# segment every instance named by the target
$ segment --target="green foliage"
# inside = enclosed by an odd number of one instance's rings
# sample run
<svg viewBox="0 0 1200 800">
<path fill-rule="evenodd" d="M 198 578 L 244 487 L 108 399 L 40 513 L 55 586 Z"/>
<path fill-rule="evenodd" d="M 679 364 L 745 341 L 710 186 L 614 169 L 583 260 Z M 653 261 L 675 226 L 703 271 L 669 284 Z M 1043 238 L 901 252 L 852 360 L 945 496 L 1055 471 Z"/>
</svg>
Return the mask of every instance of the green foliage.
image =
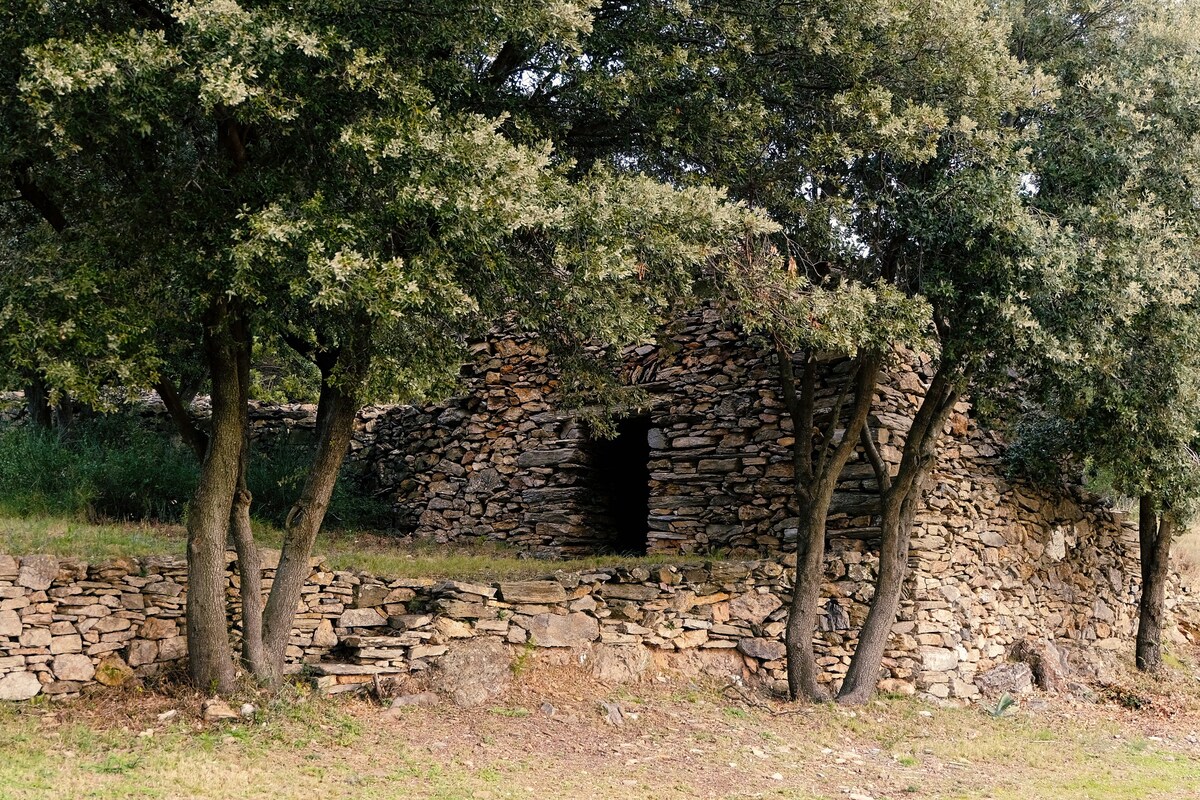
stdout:
<svg viewBox="0 0 1200 800">
<path fill-rule="evenodd" d="M 162 433 L 154 431 L 123 415 L 78 422 L 67 437 L 26 427 L 0 429 L 0 513 L 22 516 L 69 515 L 95 520 L 180 522 L 199 476 L 199 466 L 193 453 Z M 247 481 L 255 500 L 251 511 L 257 519 L 280 525 L 296 497 L 311 457 L 311 444 L 281 438 L 253 448 Z M 330 503 L 329 524 L 331 528 L 382 529 L 391 525 L 390 508 L 384 500 L 369 495 L 351 474 L 339 481 Z"/>
<path fill-rule="evenodd" d="M 1031 114 L 1028 123 L 1037 126 L 1029 203 L 1058 221 L 1047 257 L 1030 274 L 1031 320 L 1040 344 L 1029 370 L 1032 422 L 1020 431 L 1036 438 L 1052 427 L 1059 438 L 1052 450 L 1107 477 L 1115 492 L 1129 496 L 1152 495 L 1157 508 L 1186 519 L 1200 496 L 1200 461 L 1193 452 L 1200 416 L 1200 215 L 1195 199 L 1200 180 L 1200 116 L 1200 13 L 1194 4 L 1123 0 L 1089 10 L 1072 3 L 1033 0 L 1017 4 L 1014 48 L 1057 79 L 1057 98 Z"/>
<path fill-rule="evenodd" d="M 997 718 L 1004 716 L 1015 707 L 1017 706 L 1017 701 L 1005 691 L 997 700 L 994 706 L 987 709 L 990 716 Z"/>
<path fill-rule="evenodd" d="M 282 527 L 307 474 L 312 456 L 311 436 L 301 436 L 280 437 L 252 446 L 247 478 L 247 485 L 253 497 L 251 511 L 254 518 Z M 327 515 L 326 526 L 336 529 L 363 530 L 382 530 L 392 527 L 391 506 L 383 499 L 368 492 L 351 466 L 346 466 L 334 489 Z"/>
<path fill-rule="evenodd" d="M 85 516 L 92 519 L 134 519 L 178 521 L 195 484 L 198 468 L 191 453 L 171 443 L 167 438 L 115 417 L 77 424 L 68 438 L 26 427 L 0 430 L 0 506 L 4 513 L 22 515 L 63 514 Z"/>
</svg>

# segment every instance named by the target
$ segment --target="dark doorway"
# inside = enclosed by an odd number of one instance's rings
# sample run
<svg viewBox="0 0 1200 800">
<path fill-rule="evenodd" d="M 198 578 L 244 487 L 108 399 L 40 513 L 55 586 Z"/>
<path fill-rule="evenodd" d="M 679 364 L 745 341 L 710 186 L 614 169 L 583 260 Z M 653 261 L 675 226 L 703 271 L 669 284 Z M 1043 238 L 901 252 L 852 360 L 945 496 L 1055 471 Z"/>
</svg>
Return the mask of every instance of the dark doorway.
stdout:
<svg viewBox="0 0 1200 800">
<path fill-rule="evenodd" d="M 606 549 L 623 554 L 645 554 L 647 546 L 649 507 L 649 464 L 650 448 L 648 439 L 651 423 L 648 417 L 634 417 L 621 420 L 617 426 L 617 435 L 611 439 L 595 438 L 592 443 L 592 465 L 595 489 L 600 513 L 596 521 L 606 535 Z"/>
</svg>

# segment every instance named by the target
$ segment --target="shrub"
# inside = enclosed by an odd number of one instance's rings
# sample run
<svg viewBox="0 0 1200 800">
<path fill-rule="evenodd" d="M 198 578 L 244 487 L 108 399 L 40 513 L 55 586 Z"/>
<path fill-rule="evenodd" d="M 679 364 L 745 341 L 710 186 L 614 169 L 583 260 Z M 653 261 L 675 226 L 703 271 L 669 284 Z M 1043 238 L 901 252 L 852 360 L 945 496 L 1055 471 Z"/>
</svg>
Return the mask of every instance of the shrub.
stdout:
<svg viewBox="0 0 1200 800">
<path fill-rule="evenodd" d="M 94 520 L 125 520 L 181 522 L 200 469 L 193 454 L 172 437 L 145 427 L 134 418 L 121 414 L 77 422 L 66 436 L 22 426 L 0 430 L 0 513 L 19 516 L 48 515 L 79 516 Z M 300 489 L 312 450 L 296 437 L 277 437 L 253 448 L 247 482 L 254 497 L 253 514 L 257 518 L 281 526 Z M 347 468 L 336 486 L 325 525 L 334 528 L 381 528 L 390 525 L 389 505 L 366 493 L 356 475 Z"/>
<path fill-rule="evenodd" d="M 247 484 L 254 498 L 252 508 L 255 517 L 281 527 L 302 487 L 312 454 L 308 435 L 293 435 L 273 437 L 255 445 L 247 477 Z M 361 479 L 351 465 L 345 465 L 335 487 L 324 525 L 328 528 L 347 529 L 381 529 L 391 527 L 391 510 L 388 504 L 367 492 Z"/>
</svg>

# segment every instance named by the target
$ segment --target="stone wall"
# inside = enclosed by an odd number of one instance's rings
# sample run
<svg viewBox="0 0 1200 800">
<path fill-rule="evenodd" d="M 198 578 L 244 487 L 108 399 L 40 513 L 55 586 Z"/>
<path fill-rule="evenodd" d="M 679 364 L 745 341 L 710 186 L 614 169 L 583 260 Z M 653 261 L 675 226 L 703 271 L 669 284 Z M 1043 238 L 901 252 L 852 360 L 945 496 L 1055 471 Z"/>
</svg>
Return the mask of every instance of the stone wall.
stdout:
<svg viewBox="0 0 1200 800">
<path fill-rule="evenodd" d="M 288 650 L 289 662 L 327 692 L 355 691 L 382 680 L 422 673 L 467 640 L 490 639 L 510 647 L 568 649 L 591 661 L 601 679 L 636 679 L 656 653 L 706 660 L 725 675 L 781 690 L 785 676 L 782 639 L 794 554 L 772 560 L 720 561 L 549 575 L 540 580 L 488 583 L 385 578 L 331 569 L 315 559 Z M 1000 664 L 1023 640 L 1051 641 L 1081 670 L 1094 676 L 1117 651 L 1129 650 L 1135 619 L 1136 568 L 1126 554 L 1131 542 L 1115 540 L 1073 501 L 1063 501 L 1058 525 L 1023 530 L 1020 541 L 1009 531 L 968 536 L 926 528 L 914 544 L 912 578 L 884 663 L 884 689 L 943 698 L 972 698 L 978 694 L 976 676 Z M 183 625 L 186 566 L 176 557 L 125 559 L 94 565 L 46 556 L 0 557 L 0 699 L 24 699 L 40 694 L 70 698 L 93 682 L 114 685 L 180 668 L 186 653 Z M 841 539 L 830 547 L 817 650 L 825 681 L 835 686 L 845 672 L 873 579 L 874 559 L 863 540 Z M 237 606 L 237 576 L 231 553 L 228 574 L 230 606 Z M 1028 498 L 1039 515 L 1041 499 Z"/>
</svg>

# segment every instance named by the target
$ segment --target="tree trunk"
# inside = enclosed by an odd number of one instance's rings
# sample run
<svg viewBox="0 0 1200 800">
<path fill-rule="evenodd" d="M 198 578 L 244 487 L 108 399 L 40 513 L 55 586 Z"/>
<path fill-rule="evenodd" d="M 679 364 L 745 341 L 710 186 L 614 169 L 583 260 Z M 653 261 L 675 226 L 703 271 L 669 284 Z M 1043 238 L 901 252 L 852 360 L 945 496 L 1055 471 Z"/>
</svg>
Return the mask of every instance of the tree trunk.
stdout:
<svg viewBox="0 0 1200 800">
<path fill-rule="evenodd" d="M 878 682 L 883 655 L 895 621 L 907 572 L 907 559 L 915 515 L 922 502 L 925 482 L 935 462 L 940 438 L 958 397 L 957 380 L 959 373 L 954 366 L 943 363 L 936 373 L 916 415 L 903 449 L 899 470 L 894 478 L 890 477 L 873 445 L 868 443 L 868 455 L 875 469 L 881 492 L 881 538 L 880 561 L 874 594 L 867 617 L 860 632 L 859 641 L 837 701 L 848 705 L 865 703 L 872 695 Z"/>
<path fill-rule="evenodd" d="M 245 394 L 239 372 L 239 350 L 249 352 L 250 342 L 241 314 L 222 299 L 214 303 L 205 325 L 205 352 L 212 384 L 211 433 L 197 488 L 188 509 L 188 588 L 186 609 L 189 663 L 192 677 L 201 690 L 227 693 L 234 688 L 235 673 L 229 637 L 226 600 L 225 549 L 244 452 L 245 435 Z"/>
<path fill-rule="evenodd" d="M 154 386 L 183 441 L 202 462 L 204 458 L 208 444 L 208 437 L 202 430 L 197 427 L 188 410 L 189 403 L 184 400 L 177 391 L 173 382 L 169 378 L 161 377 Z"/>
<path fill-rule="evenodd" d="M 230 535 L 237 555 L 240 583 L 242 646 L 242 662 L 252 675 L 259 676 L 268 670 L 263 642 L 262 623 L 264 607 L 261 554 L 254 539 L 250 514 L 252 496 L 247 486 L 246 478 L 250 455 L 249 442 L 249 399 L 251 348 L 247 347 L 238 349 L 237 362 L 240 395 L 239 408 L 241 414 L 242 452 L 238 467 L 238 482 L 230 514 Z"/>
<path fill-rule="evenodd" d="M 264 608 L 261 555 L 254 538 L 251 526 L 250 511 L 252 498 L 245 481 L 245 464 L 243 463 L 231 511 L 230 522 L 230 533 L 237 554 L 240 583 L 242 638 L 242 663 L 256 678 L 270 671 L 263 643 L 263 616 Z"/>
<path fill-rule="evenodd" d="M 287 646 L 302 589 L 310 571 L 309 561 L 352 436 L 354 421 L 359 408 L 358 395 L 370 367 L 372 322 L 364 313 L 352 322 L 349 339 L 333 350 L 305 352 L 316 363 L 322 374 L 322 383 L 318 403 L 316 426 L 317 441 L 315 453 L 300 497 L 290 511 L 286 520 L 281 556 L 263 616 L 264 670 L 257 675 L 263 682 L 273 685 L 278 683 L 283 674 Z"/>
<path fill-rule="evenodd" d="M 1162 668 L 1162 633 L 1166 585 L 1169 575 L 1169 558 L 1174 529 L 1174 521 L 1169 513 L 1157 513 L 1152 496 L 1142 495 L 1139 504 L 1139 533 L 1142 585 L 1139 603 L 1139 623 L 1137 631 L 1135 661 L 1138 669 L 1147 672 L 1156 672 Z"/>
<path fill-rule="evenodd" d="M 49 402 L 49 389 L 44 379 L 39 375 L 35 375 L 28 379 L 25 390 L 25 397 L 27 410 L 32 424 L 40 430 L 50 430 L 53 424 L 53 411 Z"/>
<path fill-rule="evenodd" d="M 351 439 L 354 420 L 358 410 L 357 397 L 325 382 L 322 387 L 318 407 L 316 452 L 300 497 L 288 514 L 280 559 L 263 617 L 262 635 L 264 650 L 264 669 L 257 677 L 269 684 L 276 684 L 282 677 L 287 645 L 302 589 L 310 573 L 309 560 Z"/>
<path fill-rule="evenodd" d="M 866 423 L 874 395 L 881 359 L 877 353 L 865 353 L 859 356 L 854 370 L 844 383 L 829 413 L 819 444 L 815 443 L 814 406 L 816 366 L 811 354 L 806 360 L 801 385 L 797 388 L 790 353 L 777 347 L 777 356 L 785 402 L 792 420 L 795 440 L 793 447 L 794 484 L 799 512 L 796 571 L 785 631 L 789 695 L 794 700 L 803 698 L 818 702 L 828 700 L 828 694 L 819 681 L 820 672 L 816 665 L 813 639 L 816 630 L 821 587 L 824 579 L 824 556 L 828 510 L 843 467 L 853 453 L 857 438 Z M 834 438 L 847 394 L 852 394 L 851 410 L 842 438 L 835 445 Z"/>
</svg>

